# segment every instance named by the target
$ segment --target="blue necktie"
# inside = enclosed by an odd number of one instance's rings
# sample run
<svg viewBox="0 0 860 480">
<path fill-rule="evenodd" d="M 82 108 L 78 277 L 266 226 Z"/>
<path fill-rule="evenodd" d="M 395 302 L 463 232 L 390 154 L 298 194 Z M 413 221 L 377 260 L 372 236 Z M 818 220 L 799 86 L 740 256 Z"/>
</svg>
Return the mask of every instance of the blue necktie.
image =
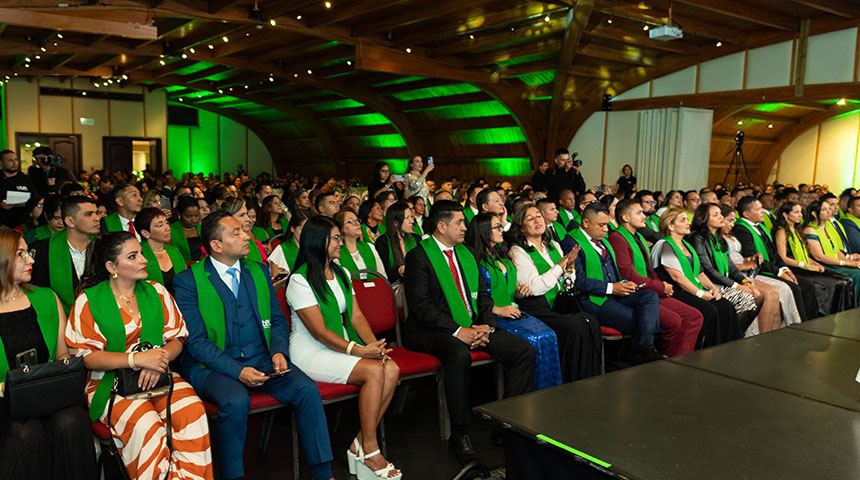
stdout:
<svg viewBox="0 0 860 480">
<path fill-rule="evenodd" d="M 232 278 L 231 285 L 232 292 L 237 299 L 239 293 L 239 289 L 238 270 L 232 267 L 227 269 L 227 273 L 231 275 Z"/>
</svg>

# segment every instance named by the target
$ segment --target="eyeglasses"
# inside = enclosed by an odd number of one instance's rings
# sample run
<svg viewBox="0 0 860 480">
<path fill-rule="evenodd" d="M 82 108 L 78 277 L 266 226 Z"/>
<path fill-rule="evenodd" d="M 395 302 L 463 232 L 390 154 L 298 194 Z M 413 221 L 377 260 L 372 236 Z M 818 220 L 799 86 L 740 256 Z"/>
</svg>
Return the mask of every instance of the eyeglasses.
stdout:
<svg viewBox="0 0 860 480">
<path fill-rule="evenodd" d="M 45 207 L 42 205 L 36 205 L 36 207 L 34 208 L 42 209 Z"/>
<path fill-rule="evenodd" d="M 351 220 L 346 220 L 344 223 L 346 224 L 355 225 L 359 224 L 358 220 L 356 219 L 349 219 Z"/>
<path fill-rule="evenodd" d="M 501 224 L 497 225 L 491 226 L 491 229 L 496 230 L 502 231 L 504 230 L 504 226 Z"/>
<path fill-rule="evenodd" d="M 657 202 L 654 200 L 649 201 L 641 202 L 643 203 L 651 205 L 656 205 Z"/>
<path fill-rule="evenodd" d="M 17 256 L 23 260 L 26 260 L 27 258 L 31 258 L 35 259 L 36 249 L 32 249 L 28 251 L 23 250 L 19 250 L 16 254 Z"/>
<path fill-rule="evenodd" d="M 344 239 L 342 235 L 328 235 L 327 238 L 334 241 L 338 243 L 343 243 Z"/>
</svg>

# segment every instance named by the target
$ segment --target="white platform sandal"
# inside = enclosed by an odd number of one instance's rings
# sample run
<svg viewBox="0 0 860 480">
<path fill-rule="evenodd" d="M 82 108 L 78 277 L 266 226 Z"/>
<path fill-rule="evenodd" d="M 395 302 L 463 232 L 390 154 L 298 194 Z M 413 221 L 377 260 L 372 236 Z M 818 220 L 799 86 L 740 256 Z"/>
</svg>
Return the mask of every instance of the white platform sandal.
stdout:
<svg viewBox="0 0 860 480">
<path fill-rule="evenodd" d="M 357 437 L 352 441 L 352 446 L 355 447 L 356 453 L 351 452 L 348 448 L 347 453 L 347 459 L 348 467 L 350 475 L 355 476 L 356 474 L 356 466 L 359 461 L 363 459 L 363 454 L 362 447 Z"/>
<path fill-rule="evenodd" d="M 389 476 L 391 472 L 398 469 L 393 464 L 389 462 L 386 466 L 378 470 L 373 470 L 363 461 L 367 458 L 373 457 L 380 454 L 380 450 L 378 449 L 365 455 L 360 458 L 356 457 L 356 468 L 358 480 L 400 480 L 402 477 L 402 471 L 393 476 Z"/>
</svg>

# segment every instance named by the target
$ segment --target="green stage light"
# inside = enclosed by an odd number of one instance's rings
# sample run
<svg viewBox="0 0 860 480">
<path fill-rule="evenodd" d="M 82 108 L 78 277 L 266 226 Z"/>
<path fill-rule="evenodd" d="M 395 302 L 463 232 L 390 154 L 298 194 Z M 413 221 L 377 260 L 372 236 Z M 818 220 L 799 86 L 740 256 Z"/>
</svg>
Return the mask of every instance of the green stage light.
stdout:
<svg viewBox="0 0 860 480">
<path fill-rule="evenodd" d="M 425 88 L 392 94 L 392 96 L 401 101 L 408 101 L 456 95 L 479 92 L 482 90 L 468 83 L 458 83 L 456 84 L 447 85 Z"/>
<path fill-rule="evenodd" d="M 554 82 L 555 78 L 555 70 L 548 70 L 544 71 L 511 76 L 510 78 L 517 78 L 525 84 L 532 87 L 548 84 Z"/>
<path fill-rule="evenodd" d="M 413 82 L 426 79 L 428 77 L 418 76 L 407 76 L 403 77 L 399 77 L 386 81 L 370 85 L 374 88 L 400 84 Z"/>
<path fill-rule="evenodd" d="M 347 116 L 323 119 L 322 122 L 330 122 L 340 126 L 347 127 L 363 126 L 384 125 L 393 123 L 388 118 L 381 114 L 377 113 L 368 113 L 370 114 L 351 115 Z"/>
<path fill-rule="evenodd" d="M 358 137 L 344 137 L 358 140 L 364 147 L 377 148 L 392 148 L 405 147 L 406 144 L 402 136 L 399 133 L 397 134 L 367 135 Z"/>
<path fill-rule="evenodd" d="M 179 75 L 181 76 L 188 75 L 207 69 L 216 65 L 213 63 L 202 61 L 200 61 L 176 71 L 171 74 L 175 75 Z"/>
<path fill-rule="evenodd" d="M 450 134 L 452 138 L 458 140 L 463 144 L 476 145 L 483 145 L 506 144 L 525 143 L 526 139 L 520 127 L 508 127 L 490 128 L 462 131 Z"/>
<path fill-rule="evenodd" d="M 500 67 L 503 67 L 538 61 L 555 57 L 559 56 L 557 51 L 550 51 L 552 52 L 547 52 L 530 55 L 503 60 L 495 63 Z"/>
<path fill-rule="evenodd" d="M 343 99 L 323 103 L 306 105 L 309 108 L 316 111 L 324 111 L 341 109 L 362 107 L 365 106 L 364 104 L 349 98 L 345 98 Z"/>
<path fill-rule="evenodd" d="M 489 101 L 479 102 L 457 105 L 452 105 L 426 108 L 420 109 L 404 110 L 404 113 L 414 112 L 419 111 L 424 112 L 433 120 L 454 119 L 484 117 L 503 115 L 510 115 L 510 111 L 502 104 L 494 99 Z"/>
<path fill-rule="evenodd" d="M 407 173 L 406 172 L 408 168 L 409 159 L 403 158 L 391 158 L 387 159 L 382 159 L 376 160 L 384 162 L 388 164 L 393 174 Z"/>
<path fill-rule="evenodd" d="M 523 157 L 517 157 L 513 158 L 494 158 L 478 159 L 476 163 L 489 167 L 490 171 L 495 175 L 506 177 L 528 175 L 532 173 L 531 159 Z"/>
<path fill-rule="evenodd" d="M 790 108 L 794 106 L 792 104 L 784 103 L 767 103 L 754 107 L 754 110 L 762 112 L 773 112 L 778 111 L 784 108 Z"/>
</svg>

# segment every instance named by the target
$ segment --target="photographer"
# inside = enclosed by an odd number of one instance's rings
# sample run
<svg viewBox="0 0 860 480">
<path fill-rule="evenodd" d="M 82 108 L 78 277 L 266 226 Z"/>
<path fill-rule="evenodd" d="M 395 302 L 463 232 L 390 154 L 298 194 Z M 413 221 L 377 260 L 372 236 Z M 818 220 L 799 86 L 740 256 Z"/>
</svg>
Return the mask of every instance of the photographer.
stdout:
<svg viewBox="0 0 860 480">
<path fill-rule="evenodd" d="M 37 148 L 33 151 L 34 161 L 33 165 L 29 167 L 28 174 L 34 185 L 36 190 L 40 196 L 44 196 L 49 193 L 57 193 L 62 185 L 67 182 L 75 182 L 75 177 L 66 169 L 58 165 L 66 160 L 59 156 L 55 156 L 51 148 L 46 146 L 42 146 Z"/>
<path fill-rule="evenodd" d="M 570 153 L 566 148 L 561 148 L 555 151 L 555 158 L 556 168 L 545 172 L 548 197 L 553 201 L 557 201 L 560 193 L 564 190 L 571 190 L 578 196 L 586 191 L 586 184 L 580 172 L 580 168 L 582 164 L 581 160 L 576 159 L 577 154 L 575 151 L 572 157 Z"/>
<path fill-rule="evenodd" d="M 2 202 L 0 206 L 0 224 L 13 228 L 22 224 L 27 217 L 28 210 L 26 202 L 33 198 L 35 192 L 35 188 L 31 179 L 20 171 L 20 163 L 17 154 L 10 150 L 2 150 L 0 154 L 0 162 L 2 162 L 2 176 L 0 176 L 0 198 Z M 7 201 L 8 191 L 16 192 L 29 195 L 29 199 L 22 197 L 18 200 Z"/>
</svg>

